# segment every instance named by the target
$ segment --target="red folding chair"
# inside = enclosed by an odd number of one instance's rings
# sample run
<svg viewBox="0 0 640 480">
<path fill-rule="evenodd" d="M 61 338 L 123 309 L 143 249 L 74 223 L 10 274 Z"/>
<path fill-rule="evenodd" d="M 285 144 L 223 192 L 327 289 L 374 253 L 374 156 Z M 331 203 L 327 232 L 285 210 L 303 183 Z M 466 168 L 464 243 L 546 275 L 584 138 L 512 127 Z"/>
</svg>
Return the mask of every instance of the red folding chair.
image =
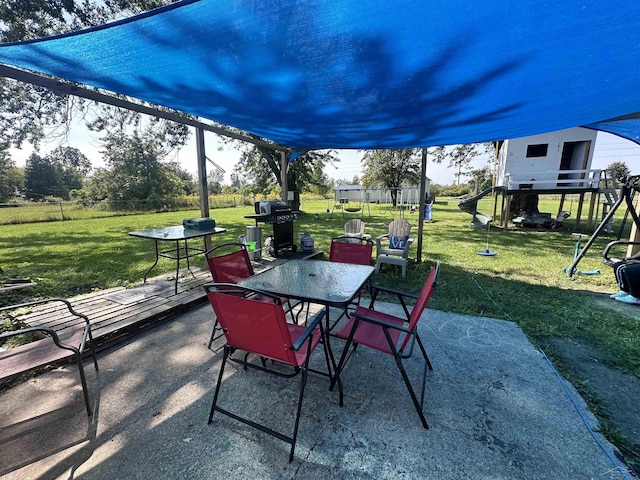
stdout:
<svg viewBox="0 0 640 480">
<path fill-rule="evenodd" d="M 291 445 L 289 463 L 293 458 L 308 370 L 328 376 L 332 387 L 337 380 L 339 387 L 340 406 L 344 405 L 341 380 L 333 374 L 338 371 L 326 339 L 326 334 L 321 324 L 325 311 L 318 314 L 306 327 L 286 322 L 284 311 L 279 297 L 229 284 L 214 284 L 206 286 L 207 295 L 228 342 L 224 346 L 224 354 L 219 373 L 208 422 L 211 423 L 215 412 L 219 412 L 284 441 Z M 232 360 L 243 365 L 283 377 L 292 377 L 301 372 L 301 384 L 295 418 L 293 434 L 289 436 L 274 430 L 251 419 L 245 418 L 218 405 L 218 399 L 227 360 Z M 323 344 L 327 369 L 327 373 L 309 369 L 309 357 L 319 343 Z M 267 367 L 267 359 L 293 369 L 284 372 Z M 249 352 L 261 357 L 261 364 L 252 363 L 247 360 Z M 246 352 L 240 359 L 232 356 L 237 349 Z"/>
<path fill-rule="evenodd" d="M 245 244 L 237 243 L 225 243 L 217 246 L 211 249 L 205 254 L 208 267 L 215 283 L 224 283 L 235 284 L 242 280 L 254 275 L 253 267 L 249 258 L 248 252 Z M 216 336 L 216 331 L 220 330 L 217 319 L 216 321 L 209 341 L 208 348 L 210 348 L 214 341 L 223 336 L 222 333 Z M 287 310 L 290 314 L 293 321 L 297 323 L 297 319 L 294 315 L 289 299 L 283 298 L 282 303 L 287 306 Z M 216 252 L 226 252 L 233 248 L 231 252 L 219 254 L 214 256 L 211 255 Z"/>
<path fill-rule="evenodd" d="M 347 263 L 361 265 L 371 265 L 371 260 L 373 249 L 373 243 L 370 239 L 353 237 L 346 235 L 332 238 L 329 257 L 329 261 Z M 357 299 L 345 309 L 343 313 L 335 320 L 334 325 L 346 314 L 348 315 L 348 311 L 350 307 L 354 308 L 358 306 L 360 302 L 361 295 L 358 295 Z M 367 282 L 367 289 L 371 294 L 371 281 Z"/>
<path fill-rule="evenodd" d="M 373 242 L 368 239 L 344 236 L 340 236 L 332 239 L 330 248 L 329 261 L 348 263 L 362 265 L 371 265 L 371 260 L 373 248 Z"/>
<path fill-rule="evenodd" d="M 431 371 L 432 366 L 418 332 L 417 327 L 418 322 L 434 290 L 439 270 L 438 262 L 432 268 L 418 296 L 395 290 L 381 287 L 375 287 L 369 308 L 358 306 L 351 315 L 349 321 L 335 336 L 346 339 L 346 343 L 338 365 L 338 374 L 342 371 L 349 357 L 349 348 L 353 343 L 353 351 L 359 344 L 393 356 L 422 423 L 425 428 L 429 428 L 423 413 L 427 367 Z M 421 397 L 419 403 L 402 361 L 412 356 L 415 341 L 419 345 L 425 364 L 423 373 Z M 406 318 L 399 317 L 374 310 L 374 305 L 379 292 L 396 295 L 402 305 Z M 406 297 L 417 299 L 410 313 L 405 302 Z"/>
</svg>

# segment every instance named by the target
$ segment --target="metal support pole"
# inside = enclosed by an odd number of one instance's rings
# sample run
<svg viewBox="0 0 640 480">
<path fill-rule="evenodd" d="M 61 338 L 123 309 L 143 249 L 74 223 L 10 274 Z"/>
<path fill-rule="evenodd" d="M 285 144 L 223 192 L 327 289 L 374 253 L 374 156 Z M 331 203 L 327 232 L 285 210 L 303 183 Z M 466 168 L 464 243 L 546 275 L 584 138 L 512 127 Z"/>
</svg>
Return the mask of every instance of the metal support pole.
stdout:
<svg viewBox="0 0 640 480">
<path fill-rule="evenodd" d="M 289 154 L 284 151 L 280 151 L 281 158 L 280 167 L 281 179 L 280 177 L 281 183 L 281 198 L 283 202 L 288 202 L 288 195 L 287 172 L 289 158 Z"/>
<path fill-rule="evenodd" d="M 198 175 L 198 186 L 200 201 L 200 207 L 201 217 L 205 218 L 210 216 L 209 206 L 207 178 L 205 145 L 204 138 L 204 130 L 201 128 L 196 128 L 196 140 Z M 206 236 L 204 239 L 204 243 L 205 251 L 210 250 L 212 246 L 210 236 Z"/>
<path fill-rule="evenodd" d="M 416 259 L 418 263 L 421 263 L 422 259 L 423 231 L 424 225 L 426 184 L 427 155 L 427 147 L 422 148 L 422 158 L 419 201 L 419 215 L 418 234 L 417 255 Z"/>
</svg>

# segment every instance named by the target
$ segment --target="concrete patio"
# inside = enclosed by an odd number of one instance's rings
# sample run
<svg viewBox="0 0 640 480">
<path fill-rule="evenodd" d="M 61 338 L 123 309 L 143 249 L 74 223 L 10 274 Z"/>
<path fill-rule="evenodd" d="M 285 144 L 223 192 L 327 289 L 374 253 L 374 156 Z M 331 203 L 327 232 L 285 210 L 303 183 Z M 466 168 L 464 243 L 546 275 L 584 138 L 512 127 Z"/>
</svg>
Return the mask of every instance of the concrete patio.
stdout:
<svg viewBox="0 0 640 480">
<path fill-rule="evenodd" d="M 87 479 L 200 479 L 233 478 L 388 479 L 608 479 L 631 478 L 618 451 L 599 434 L 592 435 L 581 417 L 581 411 L 593 431 L 599 426 L 571 386 L 567 389 L 540 351 L 534 348 L 517 325 L 509 322 L 426 310 L 420 329 L 435 369 L 428 376 L 425 412 L 431 428 L 424 431 L 392 359 L 365 348 L 358 349 L 343 374 L 345 405 L 339 408 L 337 392 L 329 392 L 327 378 L 311 375 L 307 386 L 295 457 L 289 465 L 287 444 L 218 414 L 211 425 L 206 424 L 221 355 L 206 348 L 213 321 L 211 306 L 203 305 L 99 353 L 100 375 L 87 365 L 92 393 L 96 393 L 96 413 L 88 423 L 74 365 L 59 368 L 7 390 L 0 395 L 0 473 L 8 479 L 82 478 Z M 289 432 L 299 379 L 292 381 L 232 366 L 227 369 L 220 402 Z M 411 378 L 418 383 L 422 365 L 417 357 L 406 362 Z M 399 305 L 379 304 L 385 311 L 399 313 Z M 331 342 L 338 354 L 344 344 L 336 339 Z M 323 357 L 317 351 L 314 358 L 321 366 Z"/>
</svg>

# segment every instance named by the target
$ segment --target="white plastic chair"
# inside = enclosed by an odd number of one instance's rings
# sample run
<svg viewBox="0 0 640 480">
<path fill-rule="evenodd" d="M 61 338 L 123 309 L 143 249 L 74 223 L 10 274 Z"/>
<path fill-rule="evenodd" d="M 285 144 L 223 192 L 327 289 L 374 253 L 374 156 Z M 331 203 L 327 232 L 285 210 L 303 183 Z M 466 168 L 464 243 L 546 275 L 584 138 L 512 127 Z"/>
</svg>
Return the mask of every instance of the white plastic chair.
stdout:
<svg viewBox="0 0 640 480">
<path fill-rule="evenodd" d="M 394 265 L 401 266 L 402 270 L 402 278 L 406 278 L 406 270 L 410 245 L 414 239 L 409 236 L 411 226 L 407 220 L 403 219 L 396 219 L 389 224 L 389 233 L 376 237 L 376 274 L 380 271 L 381 264 L 385 263 Z M 387 246 L 383 246 L 383 243 L 389 242 Z"/>
</svg>

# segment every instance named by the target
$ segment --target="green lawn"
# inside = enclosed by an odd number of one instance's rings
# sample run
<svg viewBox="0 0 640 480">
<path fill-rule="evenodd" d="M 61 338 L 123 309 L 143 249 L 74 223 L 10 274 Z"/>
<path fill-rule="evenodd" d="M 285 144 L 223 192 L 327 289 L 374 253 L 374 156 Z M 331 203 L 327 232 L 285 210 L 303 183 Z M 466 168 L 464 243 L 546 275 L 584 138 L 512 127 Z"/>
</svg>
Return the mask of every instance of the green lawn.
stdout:
<svg viewBox="0 0 640 480">
<path fill-rule="evenodd" d="M 637 322 L 595 306 L 588 300 L 593 292 L 614 293 L 616 287 L 611 269 L 601 265 L 599 254 L 610 236 L 601 237 L 579 266 L 581 270 L 602 269 L 602 275 L 568 277 L 562 270 L 572 263 L 575 241 L 570 229 L 561 231 L 503 230 L 494 227 L 489 231 L 468 228 L 471 216 L 458 209 L 456 199 L 444 199 L 433 206 L 432 222 L 426 223 L 423 241 L 423 264 L 410 263 L 406 281 L 401 281 L 398 268 L 387 266 L 375 280 L 380 283 L 417 291 L 426 277 L 430 263 L 440 260 L 442 269 L 439 285 L 432 307 L 443 310 L 517 321 L 533 338 L 577 336 L 611 350 L 616 363 L 636 371 L 640 357 Z M 129 231 L 181 223 L 182 218 L 199 215 L 197 211 L 174 212 L 0 226 L 0 265 L 10 277 L 28 277 L 39 282 L 36 290 L 5 293 L 0 302 L 12 302 L 32 293 L 42 296 L 71 296 L 93 290 L 138 283 L 153 260 L 153 242 L 128 236 Z M 386 225 L 402 213 L 387 206 L 371 205 L 362 212 L 341 214 L 337 209 L 330 216 L 326 211 L 333 203 L 319 200 L 303 202 L 304 215 L 295 224 L 296 234 L 308 231 L 314 236 L 316 247 L 327 251 L 331 237 L 341 233 L 345 221 L 363 213 L 367 233 L 375 236 L 386 232 Z M 213 238 L 214 243 L 236 240 L 252 222 L 242 217 L 253 212 L 249 206 L 212 210 L 212 217 L 228 231 Z M 169 273 L 175 267 L 172 261 L 162 259 L 152 274 Z M 557 200 L 540 200 L 541 211 L 557 211 Z M 491 200 L 485 197 L 479 204 L 479 211 L 492 213 Z M 490 249 L 499 253 L 494 258 L 476 254 L 485 248 L 488 239 Z M 413 231 L 417 235 L 418 215 L 406 211 L 405 215 L 415 227 Z M 268 234 L 269 226 L 263 226 L 263 238 Z M 412 247 L 412 257 L 416 254 L 417 240 Z"/>
</svg>

